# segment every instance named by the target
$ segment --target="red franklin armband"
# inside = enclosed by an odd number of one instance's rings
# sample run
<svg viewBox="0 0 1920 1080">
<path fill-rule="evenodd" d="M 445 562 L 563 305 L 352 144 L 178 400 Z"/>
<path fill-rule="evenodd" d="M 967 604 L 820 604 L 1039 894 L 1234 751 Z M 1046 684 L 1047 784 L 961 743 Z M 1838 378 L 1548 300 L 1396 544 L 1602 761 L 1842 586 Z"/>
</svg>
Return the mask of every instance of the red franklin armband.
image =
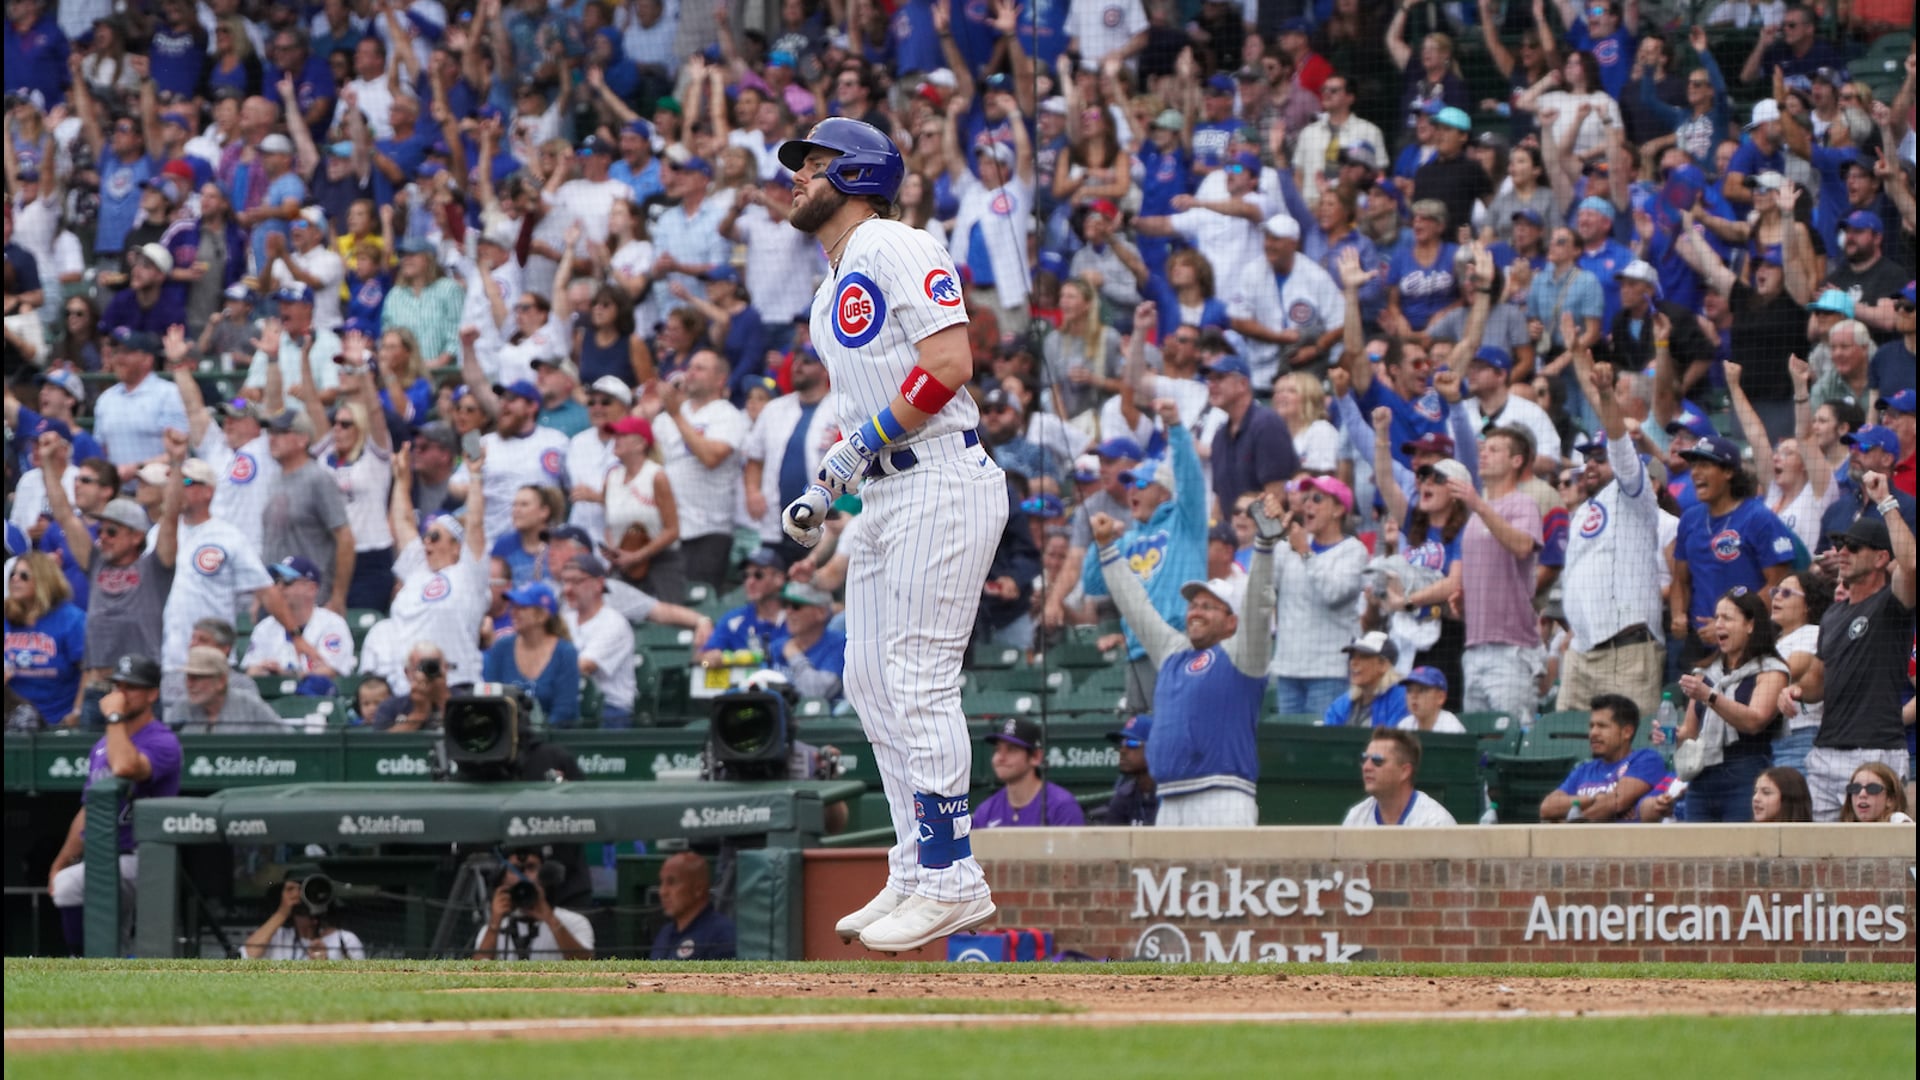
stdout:
<svg viewBox="0 0 1920 1080">
<path fill-rule="evenodd" d="M 956 391 L 946 386 L 923 367 L 916 366 L 909 374 L 900 389 L 904 400 L 918 410 L 929 415 L 937 414 L 953 397 Z"/>
</svg>

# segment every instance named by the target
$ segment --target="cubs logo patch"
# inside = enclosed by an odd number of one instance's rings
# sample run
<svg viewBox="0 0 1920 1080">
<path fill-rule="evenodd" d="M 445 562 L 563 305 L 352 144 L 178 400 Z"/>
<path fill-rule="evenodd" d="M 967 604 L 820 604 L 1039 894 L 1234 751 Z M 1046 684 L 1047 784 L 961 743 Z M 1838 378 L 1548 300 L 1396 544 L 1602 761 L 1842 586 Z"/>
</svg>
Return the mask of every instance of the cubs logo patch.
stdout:
<svg viewBox="0 0 1920 1080">
<path fill-rule="evenodd" d="M 675 950 L 678 958 L 683 960 L 690 959 L 694 956 L 696 949 L 696 944 L 692 937 L 681 941 Z"/>
<path fill-rule="evenodd" d="M 320 643 L 321 649 L 331 652 L 341 652 L 344 648 L 344 640 L 339 634 L 329 634 L 324 637 Z"/>
<path fill-rule="evenodd" d="M 1620 44 L 1618 40 L 1610 37 L 1594 44 L 1593 55 L 1603 68 L 1619 62 L 1620 57 Z"/>
<path fill-rule="evenodd" d="M 1120 26 L 1122 15 L 1121 9 L 1117 6 L 1110 6 L 1103 10 L 1101 18 L 1104 26 L 1110 29 Z"/>
<path fill-rule="evenodd" d="M 928 298 L 945 307 L 954 307 L 960 305 L 962 301 L 961 291 L 952 274 L 944 268 L 937 267 L 927 274 L 923 282 L 923 288 Z"/>
<path fill-rule="evenodd" d="M 1013 201 L 1006 191 L 1001 191 L 992 200 L 989 208 L 996 216 L 1011 216 L 1013 209 Z"/>
<path fill-rule="evenodd" d="M 563 470 L 563 459 L 559 449 L 548 449 L 542 453 L 540 460 L 542 470 L 550 475 L 556 477 L 560 476 Z"/>
<path fill-rule="evenodd" d="M 228 558 L 228 553 L 224 548 L 213 544 L 208 544 L 197 549 L 190 560 L 197 572 L 205 576 L 215 575 L 221 570 Z"/>
<path fill-rule="evenodd" d="M 1199 674 L 1210 668 L 1213 662 L 1213 653 L 1211 649 L 1197 654 L 1185 665 L 1186 672 L 1190 674 Z"/>
<path fill-rule="evenodd" d="M 1445 416 L 1445 406 L 1437 391 L 1430 389 L 1413 402 L 1412 406 L 1417 413 L 1429 421 L 1438 422 Z"/>
<path fill-rule="evenodd" d="M 441 600 L 451 593 L 451 584 L 448 578 L 442 573 L 436 573 L 422 587 L 421 596 L 424 601 L 433 602 Z"/>
<path fill-rule="evenodd" d="M 1731 562 L 1739 558 L 1741 550 L 1741 536 L 1735 529 L 1725 529 L 1711 538 L 1710 549 L 1714 557 L 1720 562 Z"/>
<path fill-rule="evenodd" d="M 136 183 L 133 168 L 124 168 L 108 172 L 105 183 L 105 195 L 112 199 L 124 199 L 134 190 Z"/>
<path fill-rule="evenodd" d="M 252 455 L 247 453 L 237 453 L 230 463 L 226 479 L 231 484 L 248 484 L 258 475 L 258 465 Z"/>
<path fill-rule="evenodd" d="M 1410 565 L 1437 571 L 1444 570 L 1446 563 L 1446 551 L 1444 545 L 1435 540 L 1430 540 L 1406 551 L 1404 558 Z"/>
<path fill-rule="evenodd" d="M 1579 528 L 1579 535 L 1586 539 L 1593 539 L 1602 534 L 1608 522 L 1608 512 L 1603 505 L 1595 501 L 1589 501 L 1584 511 Z"/>
<path fill-rule="evenodd" d="M 1296 325 L 1305 325 L 1314 318 L 1314 310 L 1311 304 L 1303 300 L 1298 300 L 1289 306 L 1287 316 L 1289 320 Z"/>
<path fill-rule="evenodd" d="M 863 346 L 872 341 L 883 326 L 886 312 L 885 301 L 876 284 L 864 274 L 855 272 L 842 279 L 834 294 L 830 322 L 835 337 L 841 345 L 851 348 Z"/>
</svg>

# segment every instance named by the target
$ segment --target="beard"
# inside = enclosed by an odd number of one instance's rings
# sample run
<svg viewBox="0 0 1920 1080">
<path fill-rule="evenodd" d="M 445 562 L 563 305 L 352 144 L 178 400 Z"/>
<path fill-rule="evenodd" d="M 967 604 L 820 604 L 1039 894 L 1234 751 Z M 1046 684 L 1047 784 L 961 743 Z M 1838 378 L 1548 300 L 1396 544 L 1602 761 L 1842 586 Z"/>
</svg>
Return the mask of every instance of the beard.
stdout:
<svg viewBox="0 0 1920 1080">
<path fill-rule="evenodd" d="M 828 185 L 829 194 L 821 198 L 808 197 L 805 201 L 796 203 L 793 207 L 789 220 L 793 227 L 804 233 L 812 235 L 818 232 L 848 200 L 847 195 Z"/>
</svg>

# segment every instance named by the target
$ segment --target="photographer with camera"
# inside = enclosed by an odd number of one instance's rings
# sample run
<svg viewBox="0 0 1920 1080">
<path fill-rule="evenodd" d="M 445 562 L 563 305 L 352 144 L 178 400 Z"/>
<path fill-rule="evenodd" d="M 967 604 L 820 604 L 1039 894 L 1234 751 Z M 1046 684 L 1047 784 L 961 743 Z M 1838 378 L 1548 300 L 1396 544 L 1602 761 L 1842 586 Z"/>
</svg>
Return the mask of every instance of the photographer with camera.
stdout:
<svg viewBox="0 0 1920 1080">
<path fill-rule="evenodd" d="M 473 960 L 584 960 L 593 958 L 594 930 L 585 915 L 549 904 L 547 891 L 560 889 L 566 878 L 566 868 L 559 863 L 547 863 L 538 850 L 522 849 L 510 853 L 491 898 L 488 922 L 478 938 Z"/>
<path fill-rule="evenodd" d="M 330 879 L 317 874 L 301 880 L 289 877 L 282 885 L 277 910 L 243 942 L 244 955 L 250 959 L 289 960 L 364 960 L 366 956 L 363 944 L 356 934 L 333 925 L 326 917 L 333 903 L 334 887 Z"/>
<path fill-rule="evenodd" d="M 445 706 L 450 694 L 443 651 L 431 642 L 420 642 L 409 651 L 407 669 L 409 693 L 384 701 L 370 722 L 373 729 L 400 733 L 441 730 Z"/>
</svg>

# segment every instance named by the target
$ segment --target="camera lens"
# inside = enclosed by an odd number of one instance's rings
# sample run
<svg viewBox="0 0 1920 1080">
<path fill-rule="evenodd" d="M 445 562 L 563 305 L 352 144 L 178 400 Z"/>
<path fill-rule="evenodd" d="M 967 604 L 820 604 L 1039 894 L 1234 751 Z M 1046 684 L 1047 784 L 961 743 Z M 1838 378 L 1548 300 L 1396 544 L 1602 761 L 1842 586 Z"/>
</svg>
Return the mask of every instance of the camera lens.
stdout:
<svg viewBox="0 0 1920 1080">
<path fill-rule="evenodd" d="M 526 908 L 531 906 L 536 902 L 537 892 L 535 885 L 531 882 L 523 880 L 518 880 L 509 889 L 509 897 L 513 905 L 517 908 Z"/>
</svg>

